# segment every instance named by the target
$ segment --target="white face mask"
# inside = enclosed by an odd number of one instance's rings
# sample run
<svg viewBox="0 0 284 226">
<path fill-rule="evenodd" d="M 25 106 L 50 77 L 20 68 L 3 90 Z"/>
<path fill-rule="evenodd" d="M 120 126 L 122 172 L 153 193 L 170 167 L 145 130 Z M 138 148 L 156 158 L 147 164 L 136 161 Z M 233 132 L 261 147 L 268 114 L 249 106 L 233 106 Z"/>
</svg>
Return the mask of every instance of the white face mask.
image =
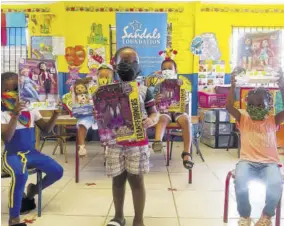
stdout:
<svg viewBox="0 0 284 226">
<path fill-rule="evenodd" d="M 164 70 L 163 69 L 162 74 L 165 79 L 176 79 L 177 77 L 176 72 L 173 70 L 172 70 L 166 69 L 168 70 Z"/>
</svg>

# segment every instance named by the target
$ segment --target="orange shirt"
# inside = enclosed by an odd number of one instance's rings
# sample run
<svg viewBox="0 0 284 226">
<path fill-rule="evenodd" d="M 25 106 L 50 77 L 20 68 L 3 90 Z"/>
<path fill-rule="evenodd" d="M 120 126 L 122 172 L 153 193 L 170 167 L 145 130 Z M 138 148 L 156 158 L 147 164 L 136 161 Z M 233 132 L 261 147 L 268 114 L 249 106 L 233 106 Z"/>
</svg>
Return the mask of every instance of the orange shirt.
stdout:
<svg viewBox="0 0 284 226">
<path fill-rule="evenodd" d="M 280 161 L 278 154 L 277 145 L 277 136 L 276 138 L 277 127 L 275 121 L 275 116 L 268 116 L 265 120 L 261 121 L 254 121 L 246 114 L 242 114 L 239 126 L 241 137 L 241 159 L 250 161 L 254 162 L 267 163 L 279 163 Z"/>
</svg>

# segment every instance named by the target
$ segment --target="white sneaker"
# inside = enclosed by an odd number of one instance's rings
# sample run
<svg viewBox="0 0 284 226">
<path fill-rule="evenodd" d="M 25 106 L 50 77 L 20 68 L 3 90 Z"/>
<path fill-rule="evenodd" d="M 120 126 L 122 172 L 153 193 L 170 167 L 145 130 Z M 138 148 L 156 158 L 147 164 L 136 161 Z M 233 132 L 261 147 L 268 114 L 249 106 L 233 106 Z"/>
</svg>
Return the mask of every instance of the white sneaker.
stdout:
<svg viewBox="0 0 284 226">
<path fill-rule="evenodd" d="M 238 222 L 238 226 L 251 226 L 251 218 L 243 218 L 241 217 Z"/>
<path fill-rule="evenodd" d="M 79 145 L 79 152 L 78 153 L 80 157 L 85 157 L 87 155 L 87 151 L 85 147 L 85 145 Z"/>
</svg>

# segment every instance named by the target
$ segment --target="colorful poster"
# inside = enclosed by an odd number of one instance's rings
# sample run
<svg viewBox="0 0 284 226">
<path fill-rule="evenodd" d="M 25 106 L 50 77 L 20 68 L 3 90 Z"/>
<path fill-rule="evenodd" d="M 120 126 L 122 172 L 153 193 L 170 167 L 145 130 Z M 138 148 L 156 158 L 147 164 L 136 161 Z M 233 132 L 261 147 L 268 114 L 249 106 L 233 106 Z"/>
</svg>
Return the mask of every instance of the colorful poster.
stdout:
<svg viewBox="0 0 284 226">
<path fill-rule="evenodd" d="M 166 49 L 167 39 L 167 13 L 116 13 L 116 37 L 117 49 L 118 49 L 124 46 L 129 46 L 135 48 L 139 54 L 141 67 L 143 76 L 146 76 L 150 74 L 154 71 L 160 70 L 161 62 L 162 64 L 163 59 L 158 55 L 159 51 Z"/>
<path fill-rule="evenodd" d="M 191 51 L 194 55 L 198 55 L 200 60 L 202 61 L 205 60 L 213 60 L 215 61 L 220 59 L 221 55 L 216 37 L 214 33 L 204 33 L 199 36 L 195 37 L 192 41 L 190 49 Z"/>
<path fill-rule="evenodd" d="M 53 33 L 52 27 L 52 23 L 53 25 L 55 19 L 55 15 L 53 14 L 30 14 L 29 22 L 28 25 L 30 33 L 32 36 L 39 35 L 48 35 Z"/>
<path fill-rule="evenodd" d="M 19 65 L 19 87 L 20 99 L 27 104 L 28 108 L 32 109 L 45 110 L 53 110 L 57 108 L 59 99 L 58 85 L 58 81 L 56 65 L 54 60 L 25 59 L 21 59 Z"/>
<path fill-rule="evenodd" d="M 245 33 L 240 38 L 238 42 L 237 59 L 238 65 L 244 68 L 248 71 L 263 71 L 278 70 L 281 65 L 282 49 L 284 48 L 281 44 L 281 31 L 274 31 L 272 32 L 265 32 Z"/>
<path fill-rule="evenodd" d="M 52 37 L 53 54 L 53 55 L 58 56 L 56 55 L 64 56 L 65 54 L 65 38 L 63 37 Z"/>
<path fill-rule="evenodd" d="M 55 58 L 53 54 L 53 48 L 52 37 L 50 36 L 32 36 L 31 39 L 31 58 L 36 59 L 43 59 L 54 60 Z"/>
<path fill-rule="evenodd" d="M 199 65 L 198 82 L 198 90 L 201 91 L 206 88 L 210 88 L 216 86 L 225 84 L 225 62 L 223 61 L 214 61 L 208 60 L 206 61 L 199 61 Z"/>
<path fill-rule="evenodd" d="M 98 125 L 99 130 L 99 134 L 101 142 L 105 145 L 114 145 L 118 143 L 125 142 L 141 141 L 145 140 L 145 133 L 142 122 L 142 115 L 140 106 L 138 86 L 138 82 L 131 82 L 129 83 L 120 83 L 103 86 L 99 87 L 95 93 L 93 97 L 94 108 Z"/>
<path fill-rule="evenodd" d="M 106 51 L 105 47 L 100 47 L 88 46 L 87 50 L 88 64 L 88 68 L 97 67 L 106 61 Z"/>
</svg>

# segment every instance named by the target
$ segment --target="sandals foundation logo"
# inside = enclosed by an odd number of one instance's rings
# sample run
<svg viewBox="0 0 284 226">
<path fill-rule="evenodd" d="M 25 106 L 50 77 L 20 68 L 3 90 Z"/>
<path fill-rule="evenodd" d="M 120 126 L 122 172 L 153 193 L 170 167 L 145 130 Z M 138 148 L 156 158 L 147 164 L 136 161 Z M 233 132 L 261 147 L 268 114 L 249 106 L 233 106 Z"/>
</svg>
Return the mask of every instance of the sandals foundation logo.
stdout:
<svg viewBox="0 0 284 226">
<path fill-rule="evenodd" d="M 157 27 L 151 30 L 149 30 L 145 27 L 143 27 L 143 24 L 136 20 L 133 21 L 123 28 L 122 44 L 125 45 L 153 45 L 153 46 L 162 44 L 161 43 L 161 35 Z"/>
</svg>

